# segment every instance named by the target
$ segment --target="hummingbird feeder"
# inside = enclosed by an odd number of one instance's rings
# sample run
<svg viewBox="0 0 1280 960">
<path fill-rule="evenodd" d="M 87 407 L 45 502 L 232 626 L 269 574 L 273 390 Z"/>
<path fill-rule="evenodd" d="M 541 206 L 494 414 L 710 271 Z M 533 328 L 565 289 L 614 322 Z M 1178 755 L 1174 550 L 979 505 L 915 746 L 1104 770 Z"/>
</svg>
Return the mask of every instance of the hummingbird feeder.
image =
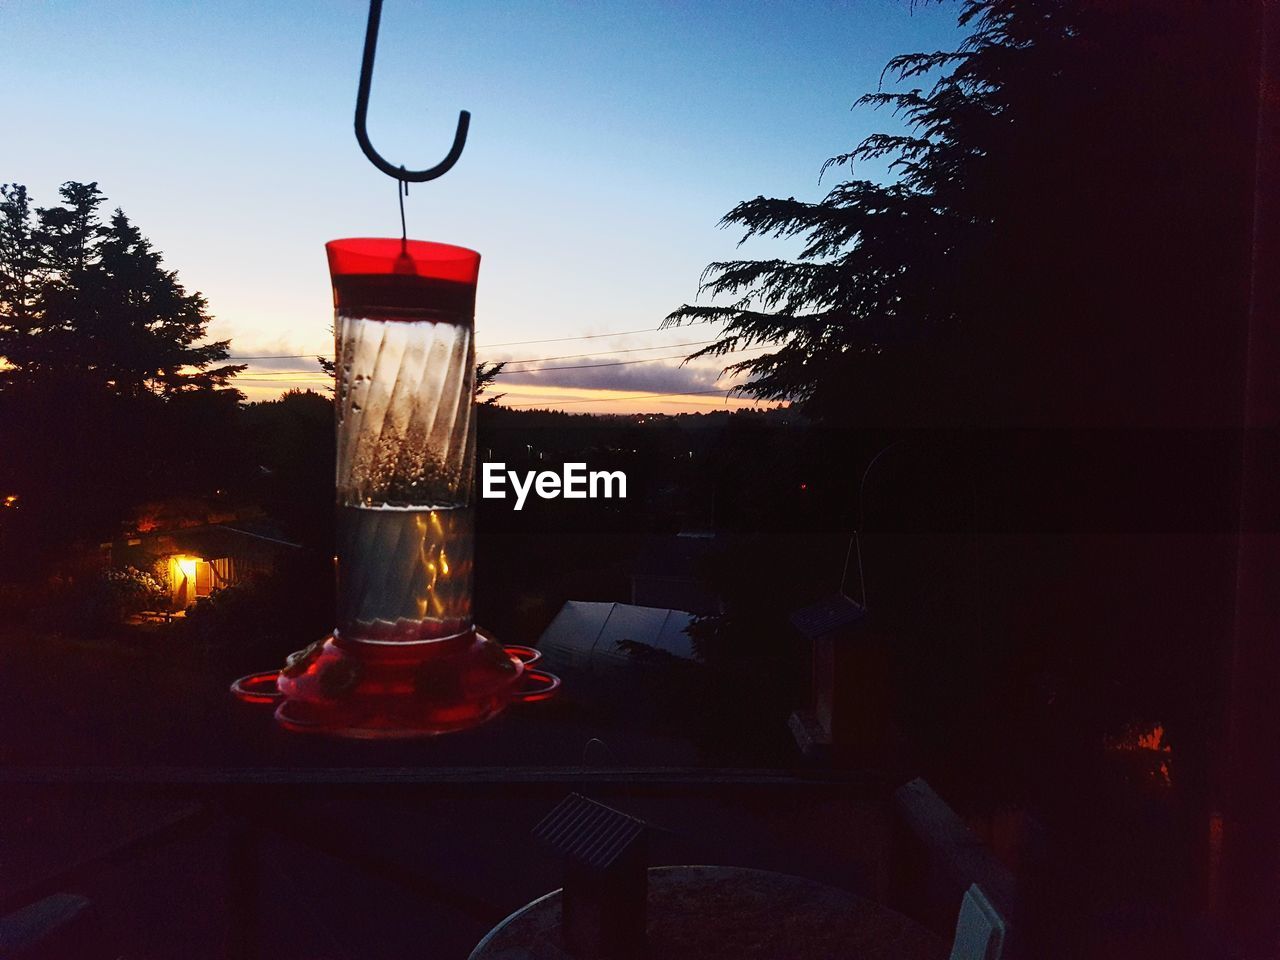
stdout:
<svg viewBox="0 0 1280 960">
<path fill-rule="evenodd" d="M 375 738 L 431 735 L 466 728 L 490 719 L 511 703 L 547 699 L 559 685 L 558 678 L 531 667 L 540 654 L 529 647 L 504 646 L 475 625 L 472 618 L 475 448 L 474 306 L 480 254 L 458 246 L 408 239 L 404 229 L 403 193 L 409 183 L 438 179 L 456 163 L 465 144 L 471 116 L 461 112 L 450 153 L 433 168 L 413 171 L 387 163 L 371 146 L 365 124 L 382 0 L 371 0 L 355 115 L 356 140 L 375 167 L 398 180 L 402 237 L 339 239 L 326 244 L 335 305 L 337 466 L 336 471 L 338 608 L 333 634 L 290 656 L 282 670 L 241 678 L 231 689 L 244 700 L 277 703 L 276 719 L 288 729 Z"/>
</svg>

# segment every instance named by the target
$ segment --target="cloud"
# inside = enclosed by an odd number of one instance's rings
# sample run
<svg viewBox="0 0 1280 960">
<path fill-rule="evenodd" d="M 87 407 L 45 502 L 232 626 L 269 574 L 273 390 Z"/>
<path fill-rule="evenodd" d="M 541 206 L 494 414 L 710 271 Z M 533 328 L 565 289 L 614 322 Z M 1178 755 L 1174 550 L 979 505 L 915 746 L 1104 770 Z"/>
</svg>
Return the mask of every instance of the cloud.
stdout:
<svg viewBox="0 0 1280 960">
<path fill-rule="evenodd" d="M 503 386 L 534 385 L 541 387 L 616 390 L 632 392 L 694 392 L 726 387 L 735 382 L 733 377 L 719 377 L 724 363 L 681 366 L 676 359 L 658 363 L 627 363 L 620 365 L 608 365 L 627 360 L 625 356 L 612 357 L 602 356 L 585 361 L 592 366 L 579 366 L 575 369 L 552 369 L 542 372 L 536 369 L 524 369 L 503 373 L 497 380 L 496 389 L 500 390 Z M 559 364 L 547 364 L 553 368 Z"/>
</svg>

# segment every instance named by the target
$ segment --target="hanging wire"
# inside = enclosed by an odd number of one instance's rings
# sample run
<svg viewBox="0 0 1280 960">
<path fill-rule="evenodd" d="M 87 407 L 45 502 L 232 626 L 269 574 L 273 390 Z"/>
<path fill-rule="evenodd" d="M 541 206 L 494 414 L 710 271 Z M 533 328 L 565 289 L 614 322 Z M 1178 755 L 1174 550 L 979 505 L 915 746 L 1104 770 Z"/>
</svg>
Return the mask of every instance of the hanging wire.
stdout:
<svg viewBox="0 0 1280 960">
<path fill-rule="evenodd" d="M 397 192 L 399 203 L 399 210 L 402 229 L 402 250 L 407 244 L 407 233 L 404 201 L 407 196 L 408 190 L 408 181 L 404 180 L 397 180 Z M 405 169 L 401 166 L 401 170 Z"/>
</svg>

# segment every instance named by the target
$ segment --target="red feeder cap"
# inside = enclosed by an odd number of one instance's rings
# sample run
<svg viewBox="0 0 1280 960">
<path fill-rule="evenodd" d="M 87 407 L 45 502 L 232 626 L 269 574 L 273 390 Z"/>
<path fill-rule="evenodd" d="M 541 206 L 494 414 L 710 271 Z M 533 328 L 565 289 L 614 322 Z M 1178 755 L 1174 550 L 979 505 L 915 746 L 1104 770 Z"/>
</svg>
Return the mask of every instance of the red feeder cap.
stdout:
<svg viewBox="0 0 1280 960">
<path fill-rule="evenodd" d="M 334 278 L 350 275 L 399 275 L 451 281 L 476 285 L 481 254 L 469 249 L 442 243 L 394 238 L 346 238 L 329 241 L 326 246 L 331 274 Z"/>
</svg>

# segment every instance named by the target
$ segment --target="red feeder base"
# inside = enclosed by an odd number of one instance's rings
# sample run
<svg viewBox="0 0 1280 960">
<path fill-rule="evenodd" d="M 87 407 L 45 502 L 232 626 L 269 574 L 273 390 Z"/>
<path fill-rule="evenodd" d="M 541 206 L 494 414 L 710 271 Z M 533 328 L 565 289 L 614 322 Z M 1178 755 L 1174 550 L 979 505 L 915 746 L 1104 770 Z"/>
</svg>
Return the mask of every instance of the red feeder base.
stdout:
<svg viewBox="0 0 1280 960">
<path fill-rule="evenodd" d="M 517 647 L 505 648 L 479 629 L 458 637 L 425 643 L 390 643 L 346 642 L 334 634 L 290 656 L 272 685 L 272 674 L 249 676 L 233 684 L 233 692 L 249 702 L 280 701 L 275 718 L 289 730 L 362 738 L 420 737 L 455 731 L 482 723 L 499 714 L 510 703 L 546 699 L 559 684 L 558 678 L 527 667 L 538 657 L 537 651 Z"/>
</svg>

